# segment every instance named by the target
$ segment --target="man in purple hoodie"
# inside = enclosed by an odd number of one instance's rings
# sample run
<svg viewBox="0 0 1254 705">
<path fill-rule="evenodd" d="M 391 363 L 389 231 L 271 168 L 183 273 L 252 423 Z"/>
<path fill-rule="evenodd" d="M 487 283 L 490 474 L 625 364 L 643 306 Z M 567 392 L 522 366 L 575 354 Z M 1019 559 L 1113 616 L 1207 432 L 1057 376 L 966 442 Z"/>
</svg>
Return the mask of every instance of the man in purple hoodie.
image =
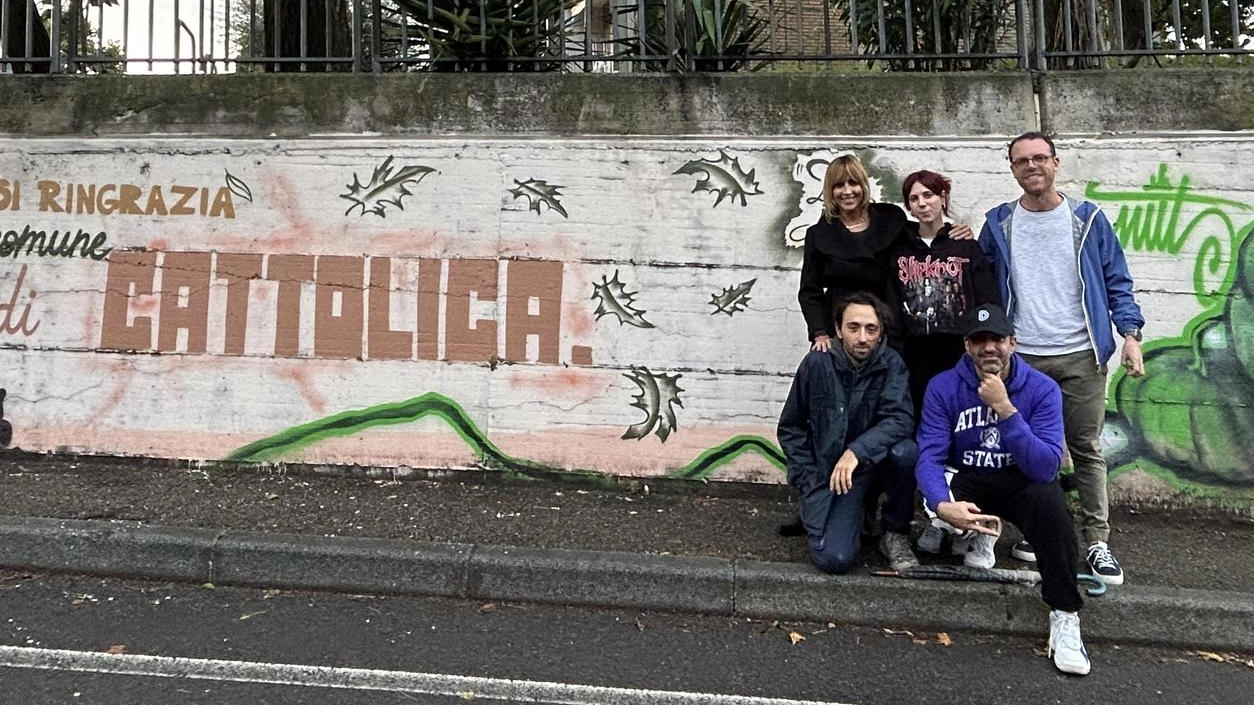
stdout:
<svg viewBox="0 0 1254 705">
<path fill-rule="evenodd" d="M 954 368 L 934 377 L 926 389 L 918 434 L 919 454 L 915 478 L 928 506 L 952 526 L 971 535 L 972 550 L 986 554 L 991 568 L 993 547 L 1003 519 L 1015 524 L 1036 550 L 1044 602 L 1051 608 L 1049 650 L 1059 671 L 1086 676 L 1091 666 L 1080 633 L 1078 611 L 1082 605 L 1077 578 L 1078 556 L 1076 532 L 1058 478 L 1064 443 L 1061 390 L 1056 382 L 1024 362 L 1014 351 L 1016 343 L 1013 326 L 1000 306 L 985 304 L 970 312 L 964 340 L 966 353 Z"/>
</svg>

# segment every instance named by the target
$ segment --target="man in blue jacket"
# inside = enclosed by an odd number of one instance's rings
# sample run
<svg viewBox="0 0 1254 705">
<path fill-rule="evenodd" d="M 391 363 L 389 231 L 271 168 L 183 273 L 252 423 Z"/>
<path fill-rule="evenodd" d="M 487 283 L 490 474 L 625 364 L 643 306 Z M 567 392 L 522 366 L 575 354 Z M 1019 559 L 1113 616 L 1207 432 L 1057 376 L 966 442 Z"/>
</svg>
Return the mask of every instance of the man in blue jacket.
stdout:
<svg viewBox="0 0 1254 705">
<path fill-rule="evenodd" d="M 925 393 L 918 437 L 919 457 L 915 476 L 926 503 L 941 519 L 970 535 L 974 550 L 986 553 L 991 567 L 993 547 L 1003 518 L 1017 526 L 1036 551 L 1044 601 L 1051 608 L 1049 651 L 1058 670 L 1078 675 L 1087 675 L 1091 666 L 1080 635 L 1078 611 L 1082 605 L 1077 578 L 1078 555 L 1075 531 L 1058 478 L 1063 449 L 1062 395 L 1058 385 L 1015 354 L 1016 340 L 1013 327 L 1001 307 L 989 303 L 972 310 L 965 338 L 966 353 L 955 367 L 933 378 Z"/>
<path fill-rule="evenodd" d="M 835 305 L 833 330 L 842 345 L 809 352 L 799 366 L 778 425 L 778 438 L 786 457 L 788 482 L 800 492 L 800 516 L 808 538 L 812 562 L 823 572 L 842 574 L 851 570 L 859 555 L 863 506 L 869 492 L 885 490 L 880 549 L 897 571 L 918 563 L 907 539 L 914 510 L 914 467 L 918 448 L 912 439 L 913 421 L 907 370 L 900 356 L 884 343 L 884 330 L 891 314 L 884 303 L 870 293 L 853 292 Z"/>
<path fill-rule="evenodd" d="M 1123 584 L 1124 572 L 1107 544 L 1110 532 L 1106 465 L 1100 441 L 1105 412 L 1106 364 L 1117 348 L 1112 329 L 1123 339 L 1122 362 L 1131 376 L 1144 374 L 1141 342 L 1144 319 L 1133 294 L 1133 284 L 1119 241 L 1107 219 L 1094 203 L 1070 199 L 1053 186 L 1059 162 L 1052 139 L 1039 132 L 1027 132 L 1011 141 L 1008 149 L 1012 172 L 1023 191 L 1021 198 L 989 210 L 979 242 L 994 269 L 1008 313 L 1018 332 L 1018 351 L 1027 362 L 1056 381 L 1062 389 L 1067 446 L 1073 462 L 1081 510 L 1081 528 L 1092 573 L 1111 586 Z M 1031 545 L 1021 543 L 1012 551 L 1018 559 L 1035 560 Z"/>
</svg>

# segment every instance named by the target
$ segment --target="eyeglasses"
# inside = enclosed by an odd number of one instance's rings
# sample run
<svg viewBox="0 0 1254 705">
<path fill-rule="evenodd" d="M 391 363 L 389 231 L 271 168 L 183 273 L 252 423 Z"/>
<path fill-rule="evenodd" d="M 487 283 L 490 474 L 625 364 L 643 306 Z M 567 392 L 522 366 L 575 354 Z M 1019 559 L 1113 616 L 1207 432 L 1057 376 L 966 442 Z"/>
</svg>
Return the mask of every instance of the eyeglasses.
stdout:
<svg viewBox="0 0 1254 705">
<path fill-rule="evenodd" d="M 1044 166 L 1048 161 L 1054 158 L 1054 155 L 1039 154 L 1029 157 L 1022 157 L 1011 161 L 1012 169 L 1018 170 L 1026 167 L 1029 163 L 1036 167 Z"/>
</svg>

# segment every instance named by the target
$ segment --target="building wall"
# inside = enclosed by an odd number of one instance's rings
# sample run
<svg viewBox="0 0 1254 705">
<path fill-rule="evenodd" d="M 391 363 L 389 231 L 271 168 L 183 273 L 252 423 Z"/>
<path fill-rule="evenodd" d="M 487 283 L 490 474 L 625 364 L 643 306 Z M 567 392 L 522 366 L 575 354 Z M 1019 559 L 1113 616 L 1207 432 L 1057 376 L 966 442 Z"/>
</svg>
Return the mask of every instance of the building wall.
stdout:
<svg viewBox="0 0 1254 705">
<path fill-rule="evenodd" d="M 0 138 L 0 366 L 15 445 L 30 450 L 204 459 L 423 467 L 496 467 L 524 474 L 548 470 L 772 482 L 783 481 L 774 424 L 807 341 L 795 297 L 803 229 L 817 219 L 821 172 L 831 157 L 853 151 L 870 166 L 879 200 L 899 202 L 902 177 L 922 167 L 951 175 L 958 218 L 979 228 L 984 210 L 1018 195 L 1004 156 L 1005 136 L 1029 128 L 1014 97 L 1032 93 L 1011 85 L 994 114 L 988 88 L 970 87 L 955 113 L 984 114 L 986 134 L 761 136 L 750 129 L 690 135 L 524 134 L 505 128 L 417 134 L 404 124 L 383 134 L 333 132 L 310 136 L 233 135 L 286 124 L 210 125 L 184 135 L 163 134 L 172 122 L 110 129 L 107 112 L 72 129 Z M 1139 384 L 1112 373 L 1106 445 L 1120 493 L 1158 499 L 1184 491 L 1241 503 L 1254 493 L 1254 409 L 1254 239 L 1247 237 L 1254 220 L 1254 133 L 1189 130 L 1129 136 L 1110 133 L 1061 135 L 1061 188 L 1102 204 L 1124 243 L 1146 318 L 1147 379 Z"/>
</svg>

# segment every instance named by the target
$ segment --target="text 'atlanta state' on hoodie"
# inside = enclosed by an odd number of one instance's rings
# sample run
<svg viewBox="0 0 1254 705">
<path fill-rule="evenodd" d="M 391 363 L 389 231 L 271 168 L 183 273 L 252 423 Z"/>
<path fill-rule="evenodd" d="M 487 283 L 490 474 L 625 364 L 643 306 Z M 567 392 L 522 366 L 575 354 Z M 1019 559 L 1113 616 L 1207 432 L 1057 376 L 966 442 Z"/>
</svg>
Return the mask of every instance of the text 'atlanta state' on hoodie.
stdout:
<svg viewBox="0 0 1254 705">
<path fill-rule="evenodd" d="M 915 469 L 918 488 L 933 511 L 941 501 L 953 501 L 945 477 L 946 465 L 960 473 L 987 474 L 1018 471 L 1035 483 L 1048 483 L 1056 479 L 1060 467 L 1064 442 L 1061 391 L 1054 381 L 1012 353 L 1010 373 L 1005 381 L 1009 398 L 1017 412 L 1002 420 L 980 397 L 978 391 L 980 376 L 970 355 L 964 355 L 955 367 L 934 377 L 926 390 L 918 435 L 919 459 Z"/>
</svg>

